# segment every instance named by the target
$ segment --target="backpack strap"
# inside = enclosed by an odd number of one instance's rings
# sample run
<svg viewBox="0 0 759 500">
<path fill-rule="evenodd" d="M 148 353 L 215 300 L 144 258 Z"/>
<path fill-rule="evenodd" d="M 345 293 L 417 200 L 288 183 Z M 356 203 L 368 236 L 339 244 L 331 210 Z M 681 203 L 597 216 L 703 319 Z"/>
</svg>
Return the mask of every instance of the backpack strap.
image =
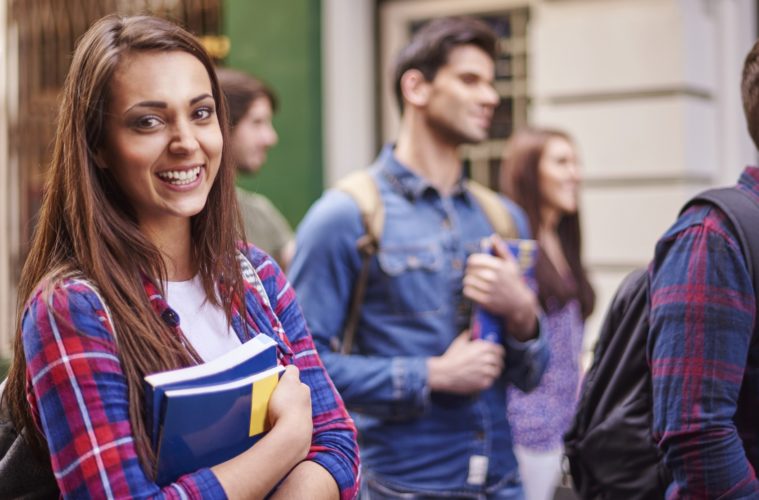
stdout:
<svg viewBox="0 0 759 500">
<path fill-rule="evenodd" d="M 757 313 L 755 320 L 755 334 L 759 327 L 759 232 L 755 229 L 759 221 L 759 202 L 747 192 L 735 186 L 730 187 L 710 189 L 697 195 L 684 205 L 680 213 L 696 203 L 708 203 L 716 206 L 727 216 L 735 229 L 735 234 L 740 244 L 753 283 Z"/>
<path fill-rule="evenodd" d="M 466 181 L 466 187 L 468 191 L 475 199 L 482 209 L 493 228 L 496 234 L 505 239 L 511 239 L 518 238 L 518 234 L 516 228 L 513 218 L 501 199 L 495 192 L 473 180 L 470 179 Z"/>
<path fill-rule="evenodd" d="M 357 247 L 362 253 L 371 252 L 370 245 L 374 245 L 373 253 L 376 253 L 384 226 L 384 209 L 377 184 L 368 170 L 364 169 L 352 173 L 338 181 L 335 188 L 348 194 L 354 201 L 358 205 L 367 237 L 364 242 L 361 237 L 357 242 Z"/>
<path fill-rule="evenodd" d="M 384 226 L 384 208 L 377 183 L 367 169 L 354 172 L 342 179 L 336 184 L 335 188 L 346 193 L 352 198 L 359 208 L 364 229 L 364 234 L 355 242 L 361 257 L 362 263 L 358 278 L 355 283 L 341 342 L 337 345 L 332 346 L 333 350 L 346 354 L 350 353 L 352 348 L 368 281 L 369 271 L 372 257 L 377 253 Z"/>
<path fill-rule="evenodd" d="M 279 341 L 277 350 L 278 358 L 284 365 L 291 364 L 293 351 L 292 346 L 280 321 L 272 306 L 270 299 L 261 279 L 252 263 L 242 251 L 238 250 L 236 257 L 240 266 L 242 277 L 253 289 L 253 294 L 264 311 L 265 316 L 269 319 L 273 332 L 277 337 L 274 342 Z M 249 317 L 249 320 L 255 322 L 255 318 Z M 246 307 L 243 298 L 243 303 L 242 307 Z M 250 328 L 246 325 L 246 331 Z"/>
</svg>

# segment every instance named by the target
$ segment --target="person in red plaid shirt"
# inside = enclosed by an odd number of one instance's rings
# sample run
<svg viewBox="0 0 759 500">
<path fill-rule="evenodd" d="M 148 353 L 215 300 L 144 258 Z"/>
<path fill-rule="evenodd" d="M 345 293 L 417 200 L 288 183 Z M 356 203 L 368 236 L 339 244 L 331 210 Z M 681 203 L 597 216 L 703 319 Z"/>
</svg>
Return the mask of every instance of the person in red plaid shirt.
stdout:
<svg viewBox="0 0 759 500">
<path fill-rule="evenodd" d="M 292 290 L 275 261 L 257 248 L 240 244 L 245 239 L 234 195 L 235 168 L 226 155 L 226 106 L 210 59 L 195 37 L 170 22 L 156 18 L 108 16 L 94 24 L 78 43 L 63 92 L 53 158 L 34 240 L 18 286 L 21 306 L 13 361 L 6 390 L 15 426 L 26 429 L 31 446 L 42 454 L 47 453 L 61 495 L 66 498 L 259 498 L 354 498 L 357 490 L 358 458 L 355 427 L 319 359 Z M 156 484 L 152 477 L 155 459 L 146 428 L 143 379 L 147 374 L 204 362 L 232 349 L 256 335 L 268 335 L 276 341 L 281 362 L 288 365 L 269 403 L 268 416 L 272 429 L 251 448 L 225 462 L 176 478 L 172 484 Z"/>
<path fill-rule="evenodd" d="M 759 340 L 757 336 L 756 299 L 751 276 L 732 226 L 724 214 L 712 205 L 697 204 L 686 211 L 659 241 L 650 271 L 651 297 L 649 349 L 653 388 L 653 431 L 674 479 L 667 491 L 667 498 L 710 499 L 759 498 L 759 482 L 755 473 L 759 463 Z M 752 141 L 759 147 L 759 42 L 748 55 L 744 66 L 742 87 L 744 108 Z M 759 201 L 759 167 L 746 167 L 738 182 L 738 187 Z M 759 210 L 755 220 L 759 228 Z"/>
</svg>

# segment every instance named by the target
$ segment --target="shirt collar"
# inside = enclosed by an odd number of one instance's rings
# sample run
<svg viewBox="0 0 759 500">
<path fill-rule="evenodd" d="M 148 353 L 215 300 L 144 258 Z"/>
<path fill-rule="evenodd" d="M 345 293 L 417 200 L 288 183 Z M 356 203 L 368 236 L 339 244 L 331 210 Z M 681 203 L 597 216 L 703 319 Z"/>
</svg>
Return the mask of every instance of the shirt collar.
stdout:
<svg viewBox="0 0 759 500">
<path fill-rule="evenodd" d="M 739 179 L 739 184 L 742 185 L 752 192 L 753 196 L 759 197 L 759 167 L 751 166 L 747 166 L 742 173 Z"/>
<path fill-rule="evenodd" d="M 381 174 L 388 180 L 392 188 L 406 198 L 412 201 L 416 201 L 429 191 L 437 192 L 436 188 L 430 184 L 428 180 L 414 172 L 395 157 L 394 152 L 395 144 L 387 144 L 383 148 L 378 159 Z M 462 173 L 451 193 L 451 196 L 460 196 L 467 201 L 470 201 L 471 196 L 466 189 L 465 179 Z"/>
</svg>

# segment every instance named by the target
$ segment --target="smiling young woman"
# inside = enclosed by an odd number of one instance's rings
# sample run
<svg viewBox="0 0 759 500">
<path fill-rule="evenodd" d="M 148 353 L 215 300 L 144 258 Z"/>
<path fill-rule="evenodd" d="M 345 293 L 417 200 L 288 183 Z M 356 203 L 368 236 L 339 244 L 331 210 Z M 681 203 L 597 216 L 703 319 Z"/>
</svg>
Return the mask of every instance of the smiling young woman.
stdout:
<svg viewBox="0 0 759 500">
<path fill-rule="evenodd" d="M 118 497 L 247 498 L 267 495 L 318 498 L 352 497 L 356 489 L 358 458 L 354 426 L 320 362 L 290 286 L 273 260 L 255 247 L 245 245 L 234 194 L 234 169 L 226 155 L 226 106 L 209 57 L 194 37 L 168 21 L 155 18 L 109 16 L 94 24 L 77 45 L 63 93 L 52 163 L 32 248 L 21 275 L 15 351 L 7 391 L 15 426 L 26 429 L 33 448 L 48 456 L 62 497 Z M 257 335 L 270 335 L 277 343 L 282 363 L 288 366 L 270 401 L 268 416 L 272 430 L 252 447 L 229 461 L 176 478 L 174 483 L 157 485 L 151 477 L 155 458 L 146 429 L 142 378 L 148 374 L 210 360 Z M 240 259 L 247 259 L 260 279 L 261 288 L 242 278 Z"/>
<path fill-rule="evenodd" d="M 208 73 L 199 60 L 189 53 L 177 51 L 158 52 L 144 51 L 125 54 L 111 79 L 103 141 L 99 154 L 103 159 L 105 167 L 129 201 L 140 229 L 155 239 L 159 248 L 179 247 L 173 254 L 180 253 L 179 248 L 190 248 L 190 218 L 201 212 L 219 171 L 222 153 L 223 141 Z M 195 273 L 188 260 L 177 262 L 178 254 L 166 262 L 169 280 L 190 279 Z"/>
</svg>

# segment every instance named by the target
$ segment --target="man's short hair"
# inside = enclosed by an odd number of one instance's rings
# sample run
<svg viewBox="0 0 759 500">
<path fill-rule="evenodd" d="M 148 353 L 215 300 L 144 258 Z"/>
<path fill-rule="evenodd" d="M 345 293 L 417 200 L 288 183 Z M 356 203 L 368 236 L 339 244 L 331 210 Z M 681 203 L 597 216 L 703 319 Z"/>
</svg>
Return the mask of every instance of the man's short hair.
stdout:
<svg viewBox="0 0 759 500">
<path fill-rule="evenodd" d="M 419 29 L 412 37 L 409 43 L 396 57 L 393 74 L 396 98 L 400 109 L 403 110 L 403 97 L 401 87 L 401 78 L 405 72 L 411 69 L 416 69 L 421 72 L 427 81 L 432 81 L 441 67 L 448 63 L 450 52 L 455 48 L 462 45 L 473 45 L 480 48 L 495 60 L 497 52 L 497 38 L 494 32 L 485 22 L 470 17 L 446 17 L 432 20 Z"/>
<path fill-rule="evenodd" d="M 253 102 L 262 97 L 267 98 L 274 112 L 277 108 L 277 99 L 272 89 L 258 79 L 244 72 L 229 68 L 217 68 L 216 72 L 223 92 L 227 101 L 230 126 L 234 128 L 247 112 Z"/>
<path fill-rule="evenodd" d="M 759 41 L 757 41 L 747 56 L 744 63 L 741 86 L 743 105 L 749 133 L 756 147 L 759 148 Z"/>
</svg>

